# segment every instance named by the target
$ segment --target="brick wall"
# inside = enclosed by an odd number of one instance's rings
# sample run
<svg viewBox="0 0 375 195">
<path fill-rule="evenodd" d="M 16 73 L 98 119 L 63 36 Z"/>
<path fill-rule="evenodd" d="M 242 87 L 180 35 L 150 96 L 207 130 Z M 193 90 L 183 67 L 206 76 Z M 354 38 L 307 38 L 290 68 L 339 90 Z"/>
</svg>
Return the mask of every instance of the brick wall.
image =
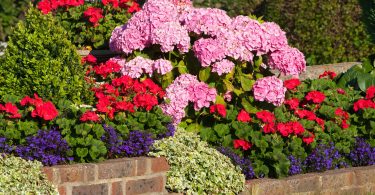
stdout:
<svg viewBox="0 0 375 195">
<path fill-rule="evenodd" d="M 60 195 L 118 195 L 125 194 L 127 195 L 151 193 L 156 194 L 163 194 L 167 193 L 165 189 L 166 177 L 166 172 L 169 168 L 168 164 L 165 158 L 154 158 L 141 157 L 137 158 L 125 158 L 105 161 L 100 163 L 91 163 L 55 166 L 51 167 L 44 167 L 43 170 L 49 179 L 58 188 Z"/>
<path fill-rule="evenodd" d="M 362 167 L 343 169 L 329 171 L 322 173 L 312 173 L 294 176 L 282 179 L 261 179 L 251 180 L 246 183 L 245 191 L 240 194 L 243 195 L 257 195 L 300 194 L 311 195 L 315 194 L 336 195 L 349 194 L 347 195 L 375 194 L 375 166 L 369 166 L 367 167 Z"/>
</svg>

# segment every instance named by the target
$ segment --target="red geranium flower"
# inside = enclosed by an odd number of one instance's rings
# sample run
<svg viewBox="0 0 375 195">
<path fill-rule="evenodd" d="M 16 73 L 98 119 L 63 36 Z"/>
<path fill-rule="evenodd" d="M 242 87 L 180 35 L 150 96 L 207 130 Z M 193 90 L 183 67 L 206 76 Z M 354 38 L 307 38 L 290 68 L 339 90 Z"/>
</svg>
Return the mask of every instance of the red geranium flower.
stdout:
<svg viewBox="0 0 375 195">
<path fill-rule="evenodd" d="M 295 98 L 291 98 L 293 99 L 285 100 L 284 103 L 286 105 L 288 105 L 290 110 L 296 110 L 299 106 L 299 99 Z"/>
<path fill-rule="evenodd" d="M 319 91 L 312 91 L 308 93 L 305 98 L 307 99 L 305 100 L 312 101 L 314 103 L 319 104 L 323 102 L 325 98 L 325 97 L 324 93 L 323 93 Z"/>
<path fill-rule="evenodd" d="M 98 26 L 98 23 L 101 18 L 103 18 L 102 11 L 103 13 L 102 9 L 93 7 L 88 7 L 86 11 L 84 12 L 84 16 L 88 18 L 89 18 L 89 20 L 93 25 L 94 27 Z"/>
<path fill-rule="evenodd" d="M 337 108 L 335 111 L 335 115 L 336 115 L 341 118 L 345 120 L 349 119 L 349 114 L 341 108 Z"/>
<path fill-rule="evenodd" d="M 284 82 L 284 86 L 289 90 L 293 90 L 301 84 L 300 80 L 298 79 L 288 79 L 290 80 L 285 80 Z"/>
<path fill-rule="evenodd" d="M 80 120 L 84 122 L 89 121 L 97 122 L 101 120 L 100 119 L 99 117 L 95 112 L 91 111 L 87 111 L 81 116 Z"/>
<path fill-rule="evenodd" d="M 304 133 L 305 130 L 303 126 L 298 122 L 291 122 L 290 126 L 291 124 L 293 131 L 293 133 L 296 135 L 302 135 L 300 134 Z"/>
<path fill-rule="evenodd" d="M 4 105 L 4 106 L 0 104 L 0 111 L 5 111 L 8 115 L 9 113 L 9 118 L 21 118 L 21 114 L 18 111 L 18 110 L 17 106 L 12 104 L 12 103 L 9 102 Z"/>
<path fill-rule="evenodd" d="M 329 76 L 330 79 L 334 79 L 332 78 L 336 77 L 337 74 L 335 72 L 331 71 L 325 71 L 323 74 L 319 75 L 319 79 L 325 77 L 325 76 Z"/>
<path fill-rule="evenodd" d="M 138 3 L 134 2 L 131 3 L 133 4 L 129 7 L 128 12 L 131 13 L 137 12 L 141 10 L 141 9 Z"/>
<path fill-rule="evenodd" d="M 83 58 L 82 59 L 81 61 L 83 65 L 85 63 L 87 62 L 91 64 L 95 64 L 97 62 L 97 58 L 94 56 L 90 54 L 85 57 Z"/>
<path fill-rule="evenodd" d="M 112 4 L 114 8 L 116 8 L 120 5 L 119 4 L 118 0 L 102 0 L 102 3 L 103 5 Z"/>
<path fill-rule="evenodd" d="M 117 72 L 119 72 L 121 68 L 120 65 L 115 62 L 109 60 L 104 63 L 103 63 L 98 66 L 93 67 L 94 70 L 96 74 L 102 76 L 104 78 L 106 78 L 108 75 L 109 74 Z"/>
<path fill-rule="evenodd" d="M 317 122 L 315 123 L 319 123 L 318 124 L 322 129 L 323 131 L 325 128 L 325 121 L 323 119 L 316 117 L 315 121 Z"/>
<path fill-rule="evenodd" d="M 366 97 L 364 98 L 369 99 L 373 99 L 375 96 L 375 86 L 370 86 L 366 91 Z"/>
<path fill-rule="evenodd" d="M 220 104 L 214 104 L 216 105 L 211 105 L 210 108 L 210 113 L 215 113 L 217 112 L 221 117 L 225 117 L 226 115 L 226 109 L 224 105 Z"/>
<path fill-rule="evenodd" d="M 135 105 L 138 107 L 142 107 L 144 108 L 148 111 L 152 109 L 152 108 L 158 104 L 157 98 L 154 96 L 150 94 L 137 94 L 134 98 L 133 100 Z"/>
<path fill-rule="evenodd" d="M 345 95 L 344 94 L 346 93 L 344 89 L 338 88 L 337 91 L 337 93 Z"/>
<path fill-rule="evenodd" d="M 242 149 L 246 151 L 247 150 L 251 148 L 252 144 L 247 141 L 240 139 L 235 139 L 237 140 L 233 140 L 234 148 L 236 149 L 241 147 Z"/>
<path fill-rule="evenodd" d="M 251 117 L 250 117 L 249 113 L 242 109 L 239 113 L 237 117 L 237 120 L 241 122 L 249 122 L 251 121 Z"/>
<path fill-rule="evenodd" d="M 316 119 L 316 116 L 314 112 L 307 110 L 296 110 L 294 113 L 301 119 L 314 120 Z"/>
<path fill-rule="evenodd" d="M 304 137 L 302 138 L 303 142 L 307 144 L 308 145 L 312 143 L 314 141 L 315 135 L 310 132 L 309 131 L 309 136 L 308 137 Z"/>
<path fill-rule="evenodd" d="M 47 14 L 52 11 L 52 9 L 51 2 L 48 0 L 44 0 L 40 1 L 37 5 L 37 7 L 43 14 Z"/>
<path fill-rule="evenodd" d="M 52 120 L 58 116 L 58 112 L 53 103 L 51 102 L 44 102 L 44 103 L 36 107 L 31 113 L 32 117 L 36 117 L 37 116 L 44 119 L 45 120 Z"/>
<path fill-rule="evenodd" d="M 371 100 L 362 99 L 358 100 L 358 101 L 354 103 L 353 108 L 356 113 L 359 109 L 360 110 L 367 108 L 375 108 L 375 103 Z"/>
<path fill-rule="evenodd" d="M 263 123 L 274 123 L 275 119 L 275 118 L 274 114 L 268 111 L 264 110 L 262 111 L 260 111 L 256 113 L 256 117 L 261 120 L 262 120 Z"/>
<path fill-rule="evenodd" d="M 276 131 L 276 127 L 274 123 L 268 123 L 264 125 L 263 128 L 263 132 L 267 134 L 270 133 L 275 133 Z"/>
<path fill-rule="evenodd" d="M 278 123 L 277 126 L 277 131 L 280 132 L 281 135 L 285 137 L 289 136 L 289 134 L 293 133 L 293 129 L 291 125 L 288 123 Z"/>
<path fill-rule="evenodd" d="M 122 102 L 117 102 L 115 103 L 115 107 L 117 110 L 128 111 L 132 113 L 135 112 L 134 107 L 134 106 L 131 102 L 121 101 Z"/>
</svg>

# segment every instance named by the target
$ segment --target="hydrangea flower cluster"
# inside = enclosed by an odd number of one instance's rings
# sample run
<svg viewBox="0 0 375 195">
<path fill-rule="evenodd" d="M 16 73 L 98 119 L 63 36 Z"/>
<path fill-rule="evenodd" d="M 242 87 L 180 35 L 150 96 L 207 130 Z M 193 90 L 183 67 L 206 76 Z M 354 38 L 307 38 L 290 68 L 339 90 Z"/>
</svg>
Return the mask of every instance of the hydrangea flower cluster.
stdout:
<svg viewBox="0 0 375 195">
<path fill-rule="evenodd" d="M 255 174 L 250 159 L 242 157 L 238 155 L 228 148 L 224 147 L 221 147 L 217 148 L 218 151 L 231 159 L 234 165 L 236 165 L 240 167 L 242 172 L 245 176 L 246 180 L 252 179 L 255 178 Z"/>
<path fill-rule="evenodd" d="M 172 117 L 175 124 L 179 123 L 185 115 L 184 109 L 189 105 L 189 101 L 194 103 L 194 109 L 197 111 L 205 107 L 210 107 L 210 103 L 215 101 L 217 93 L 215 88 L 211 88 L 203 82 L 199 82 L 195 76 L 188 74 L 183 74 L 176 78 L 172 84 L 166 89 L 166 95 L 165 97 L 168 101 L 168 103 L 165 103 L 160 106 L 164 113 Z"/>
<path fill-rule="evenodd" d="M 74 160 L 70 156 L 69 158 L 67 153 L 70 149 L 66 141 L 62 137 L 59 131 L 55 129 L 48 130 L 50 131 L 39 130 L 37 134 L 26 138 L 26 144 L 22 145 L 16 147 L 15 152 L 17 155 L 24 159 L 31 160 L 37 160 L 41 162 L 45 165 L 50 166 Z"/>
<path fill-rule="evenodd" d="M 128 54 L 136 50 L 142 50 L 153 44 L 160 45 L 161 52 L 167 52 L 171 51 L 176 47 L 180 52 L 184 53 L 188 51 L 190 46 L 190 40 L 189 33 L 193 33 L 200 36 L 204 35 L 205 37 L 199 39 L 193 43 L 193 51 L 203 67 L 207 67 L 216 63 L 220 63 L 213 66 L 213 71 L 219 74 L 228 73 L 232 66 L 228 61 L 224 61 L 227 57 L 244 61 L 251 61 L 255 55 L 262 55 L 266 54 L 270 56 L 269 64 L 271 68 L 276 69 L 287 75 L 297 75 L 305 70 L 306 64 L 303 54 L 295 48 L 288 46 L 287 39 L 285 33 L 276 23 L 270 22 L 261 23 L 255 20 L 245 16 L 238 16 L 234 18 L 230 18 L 225 11 L 219 9 L 205 8 L 194 8 L 188 0 L 150 0 L 144 4 L 142 10 L 134 15 L 126 24 L 114 30 L 110 41 L 110 48 L 115 51 L 120 51 Z"/>
<path fill-rule="evenodd" d="M 157 72 L 159 74 L 164 75 L 171 71 L 173 67 L 170 61 L 162 59 L 154 60 L 147 59 L 140 56 L 138 56 L 126 63 L 124 63 L 124 59 L 121 63 L 122 63 L 121 71 L 122 75 L 124 75 L 128 76 L 132 78 L 140 78 L 143 73 L 147 74 L 152 77 L 153 72 Z"/>
<path fill-rule="evenodd" d="M 265 77 L 257 80 L 254 85 L 253 88 L 254 96 L 255 100 L 261 101 L 265 101 L 271 103 L 276 106 L 280 106 L 283 102 L 285 98 L 285 93 L 287 90 L 284 86 L 282 81 L 276 77 L 274 76 L 268 76 L 270 77 Z"/>
</svg>

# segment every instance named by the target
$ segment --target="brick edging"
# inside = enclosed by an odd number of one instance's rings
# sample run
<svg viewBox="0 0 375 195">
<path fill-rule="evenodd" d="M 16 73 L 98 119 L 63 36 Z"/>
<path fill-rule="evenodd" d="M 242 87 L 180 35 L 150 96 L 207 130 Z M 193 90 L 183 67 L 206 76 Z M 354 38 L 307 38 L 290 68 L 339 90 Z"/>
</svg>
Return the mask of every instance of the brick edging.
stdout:
<svg viewBox="0 0 375 195">
<path fill-rule="evenodd" d="M 166 181 L 166 173 L 169 169 L 169 166 L 165 158 L 138 157 L 136 158 L 125 158 L 110 160 L 98 163 L 86 163 L 67 165 L 61 165 L 49 167 L 43 167 L 42 170 L 47 176 L 48 180 L 52 182 L 57 187 L 60 194 L 63 195 L 86 194 L 101 194 L 99 195 L 121 194 L 166 193 L 165 187 Z"/>
<path fill-rule="evenodd" d="M 247 181 L 245 189 L 240 195 L 257 195 L 280 194 L 328 194 L 332 195 L 351 194 L 375 194 L 375 165 L 373 166 L 349 168 L 328 171 L 321 173 L 311 173 L 293 176 L 282 179 L 256 179 Z"/>
</svg>

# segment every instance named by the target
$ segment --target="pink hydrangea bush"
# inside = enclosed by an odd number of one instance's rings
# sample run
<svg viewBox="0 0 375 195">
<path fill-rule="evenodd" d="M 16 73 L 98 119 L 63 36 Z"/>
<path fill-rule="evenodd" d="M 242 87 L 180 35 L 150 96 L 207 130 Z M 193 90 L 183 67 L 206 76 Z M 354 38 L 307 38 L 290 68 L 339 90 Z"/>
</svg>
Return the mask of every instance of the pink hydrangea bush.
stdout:
<svg viewBox="0 0 375 195">
<path fill-rule="evenodd" d="M 272 75 L 270 69 L 275 69 L 285 75 L 292 75 L 297 76 L 305 70 L 306 64 L 303 54 L 295 48 L 289 47 L 285 32 L 274 22 L 265 22 L 245 16 L 229 17 L 224 10 L 208 8 L 195 8 L 189 0 L 149 0 L 143 6 L 127 23 L 114 29 L 110 42 L 110 48 L 115 51 L 123 53 L 124 61 L 120 63 L 122 74 L 135 78 L 151 77 L 166 89 L 165 103 L 161 105 L 163 111 L 173 117 L 176 125 L 185 119 L 198 117 L 199 113 L 206 113 L 208 108 L 214 104 L 232 105 L 237 109 L 245 109 L 248 113 L 253 113 L 260 108 L 258 103 L 264 101 L 279 107 L 284 102 L 286 89 L 281 80 L 274 76 L 262 78 L 262 75 Z M 196 113 L 194 116 L 186 113 Z M 244 98 L 250 96 L 254 98 Z"/>
</svg>

